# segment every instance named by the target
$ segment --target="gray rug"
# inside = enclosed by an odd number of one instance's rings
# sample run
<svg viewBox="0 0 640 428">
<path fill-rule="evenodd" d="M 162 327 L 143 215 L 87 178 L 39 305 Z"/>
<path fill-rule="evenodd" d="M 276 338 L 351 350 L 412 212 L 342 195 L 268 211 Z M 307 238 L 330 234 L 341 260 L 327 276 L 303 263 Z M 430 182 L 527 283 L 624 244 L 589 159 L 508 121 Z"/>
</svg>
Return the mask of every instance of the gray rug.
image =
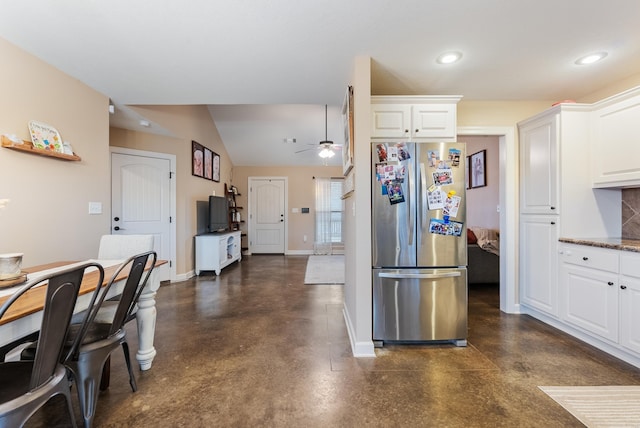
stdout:
<svg viewBox="0 0 640 428">
<path fill-rule="evenodd" d="M 587 386 L 573 387 L 551 386 L 538 387 L 589 428 L 620 427 L 640 427 L 640 386 Z"/>
<path fill-rule="evenodd" d="M 304 284 L 344 284 L 344 274 L 345 268 L 344 259 L 344 255 L 313 255 L 308 258 Z"/>
</svg>

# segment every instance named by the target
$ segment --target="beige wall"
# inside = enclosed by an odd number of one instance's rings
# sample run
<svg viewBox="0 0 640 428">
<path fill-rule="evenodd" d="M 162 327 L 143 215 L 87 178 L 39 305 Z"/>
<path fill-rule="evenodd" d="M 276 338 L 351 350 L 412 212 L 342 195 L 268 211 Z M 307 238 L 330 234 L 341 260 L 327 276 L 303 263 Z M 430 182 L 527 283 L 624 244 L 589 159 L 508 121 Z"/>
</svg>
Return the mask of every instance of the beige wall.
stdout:
<svg viewBox="0 0 640 428">
<path fill-rule="evenodd" d="M 0 82 L 0 91 L 3 100 L 0 104 L 0 133 L 15 134 L 22 139 L 29 140 L 28 121 L 35 120 L 49 124 L 58 130 L 63 140 L 71 143 L 76 153 L 83 159 L 79 162 L 71 162 L 0 148 L 0 199 L 7 198 L 12 201 L 0 213 L 0 252 L 24 252 L 23 266 L 30 266 L 58 260 L 82 260 L 96 257 L 100 235 L 109 233 L 110 181 L 108 137 L 109 129 L 108 98 L 4 40 L 0 38 L 0 55 L 3 63 Z M 103 215 L 88 215 L 88 202 L 102 202 Z"/>
<path fill-rule="evenodd" d="M 243 216 L 246 221 L 248 217 L 248 177 L 288 177 L 288 225 L 287 235 L 288 252 L 308 253 L 313 251 L 314 231 L 315 182 L 313 177 L 342 177 L 342 167 L 317 166 L 295 167 L 269 167 L 239 166 L 233 168 L 233 183 L 238 189 L 241 196 L 237 198 L 237 203 L 244 208 Z M 305 207 L 310 208 L 310 214 L 302 214 L 299 209 Z M 247 221 L 242 226 L 243 231 L 247 232 Z M 243 246 L 248 247 L 246 238 L 243 238 Z M 298 208 L 299 213 L 292 213 L 292 208 Z M 307 243 L 304 242 L 304 235 L 307 235 Z"/>
<path fill-rule="evenodd" d="M 176 272 L 178 277 L 190 273 L 194 268 L 194 244 L 193 237 L 196 233 L 196 200 L 206 200 L 214 190 L 218 196 L 224 194 L 224 182 L 230 184 L 232 165 L 213 121 L 206 106 L 135 106 L 134 110 L 173 134 L 174 138 L 116 128 L 111 128 L 109 143 L 114 146 L 176 155 L 176 257 Z M 220 155 L 221 178 L 219 183 L 191 175 L 191 143 L 192 139 Z"/>
<path fill-rule="evenodd" d="M 466 190 L 467 222 L 468 227 L 479 227 L 499 230 L 500 226 L 499 222 L 500 218 L 496 208 L 499 204 L 499 174 L 500 170 L 499 157 L 499 144 L 498 137 L 494 136 L 459 136 L 458 141 L 466 143 L 467 157 L 482 150 L 486 150 L 485 177 L 487 186 Z"/>
</svg>

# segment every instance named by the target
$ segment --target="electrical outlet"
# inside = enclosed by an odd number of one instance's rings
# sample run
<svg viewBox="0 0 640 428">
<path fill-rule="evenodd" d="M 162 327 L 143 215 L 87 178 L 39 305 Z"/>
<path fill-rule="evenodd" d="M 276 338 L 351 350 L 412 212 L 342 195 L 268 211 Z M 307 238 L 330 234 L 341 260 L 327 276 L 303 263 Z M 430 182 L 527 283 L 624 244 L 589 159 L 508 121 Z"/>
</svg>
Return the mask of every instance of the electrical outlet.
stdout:
<svg viewBox="0 0 640 428">
<path fill-rule="evenodd" d="M 303 238 L 303 242 L 305 242 L 306 244 L 307 240 L 307 235 L 304 235 Z"/>
<path fill-rule="evenodd" d="M 89 202 L 89 208 L 88 206 L 89 214 L 92 215 L 102 214 L 102 203 L 100 202 Z"/>
</svg>

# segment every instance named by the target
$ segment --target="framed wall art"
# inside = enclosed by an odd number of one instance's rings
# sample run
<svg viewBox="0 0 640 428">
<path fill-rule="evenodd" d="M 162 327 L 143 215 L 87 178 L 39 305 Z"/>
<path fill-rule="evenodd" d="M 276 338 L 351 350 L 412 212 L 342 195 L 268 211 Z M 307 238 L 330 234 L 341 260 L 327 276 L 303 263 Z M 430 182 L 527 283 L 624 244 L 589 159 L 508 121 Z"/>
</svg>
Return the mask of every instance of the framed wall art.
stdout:
<svg viewBox="0 0 640 428">
<path fill-rule="evenodd" d="M 212 161 L 212 180 L 215 182 L 220 182 L 220 156 L 216 153 L 214 151 Z"/>
<path fill-rule="evenodd" d="M 353 165 L 354 125 L 353 94 L 353 87 L 349 85 L 343 104 L 342 113 L 344 128 L 344 144 L 342 152 L 343 158 L 343 176 L 347 176 Z"/>
<path fill-rule="evenodd" d="M 213 162 L 212 156 L 213 152 L 209 149 L 205 147 L 204 150 L 204 173 L 203 177 L 206 179 L 212 180 Z"/>
<path fill-rule="evenodd" d="M 469 160 L 468 165 L 469 171 L 470 183 L 469 188 L 473 189 L 474 188 L 482 187 L 486 186 L 486 150 L 482 150 L 469 156 Z"/>
<path fill-rule="evenodd" d="M 200 144 L 192 140 L 192 173 L 194 176 L 203 177 L 204 175 L 204 147 Z"/>
</svg>

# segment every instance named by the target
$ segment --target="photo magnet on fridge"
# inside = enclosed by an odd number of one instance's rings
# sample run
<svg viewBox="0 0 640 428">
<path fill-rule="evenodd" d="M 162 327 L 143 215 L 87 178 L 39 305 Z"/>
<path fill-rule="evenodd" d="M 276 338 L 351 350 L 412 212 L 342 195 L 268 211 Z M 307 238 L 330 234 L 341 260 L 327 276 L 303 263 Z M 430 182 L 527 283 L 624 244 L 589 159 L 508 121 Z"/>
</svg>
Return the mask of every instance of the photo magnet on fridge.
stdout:
<svg viewBox="0 0 640 428">
<path fill-rule="evenodd" d="M 398 157 L 398 150 L 396 146 L 389 146 L 387 149 L 387 161 L 390 162 L 394 162 L 392 163 L 398 162 L 399 158 Z"/>
<path fill-rule="evenodd" d="M 452 167 L 459 167 L 460 161 L 461 152 L 459 149 L 451 148 L 449 150 L 449 158 Z"/>
<path fill-rule="evenodd" d="M 439 158 L 440 160 L 439 152 L 440 151 L 433 150 L 429 151 L 428 150 L 429 166 L 432 167 L 436 168 Z"/>
<path fill-rule="evenodd" d="M 452 217 L 457 217 L 458 210 L 461 202 L 461 197 L 457 196 L 447 196 L 444 201 L 443 210 L 443 214 Z"/>
<path fill-rule="evenodd" d="M 387 184 L 386 189 L 387 187 L 387 194 L 389 198 L 390 204 L 395 205 L 393 204 L 404 203 L 405 201 L 404 195 L 402 189 L 402 185 L 399 181 L 395 180 Z"/>
<path fill-rule="evenodd" d="M 396 146 L 398 153 L 398 161 L 402 161 L 410 159 L 410 154 L 407 148 L 405 143 L 397 143 Z"/>
<path fill-rule="evenodd" d="M 435 185 L 440 186 L 453 184 L 453 175 L 451 169 L 438 169 L 433 172 L 433 181 Z"/>
<path fill-rule="evenodd" d="M 450 221 L 446 222 L 440 219 L 432 218 L 429 224 L 429 232 L 435 234 L 453 236 L 461 236 L 463 228 L 463 223 L 459 222 L 454 222 Z"/>
<path fill-rule="evenodd" d="M 387 160 L 387 150 L 385 144 L 377 144 L 376 148 L 377 150 L 378 161 L 381 162 L 386 162 Z"/>
<path fill-rule="evenodd" d="M 443 209 L 446 195 L 438 186 L 432 191 L 427 190 L 427 194 L 428 210 L 434 210 Z"/>
</svg>

